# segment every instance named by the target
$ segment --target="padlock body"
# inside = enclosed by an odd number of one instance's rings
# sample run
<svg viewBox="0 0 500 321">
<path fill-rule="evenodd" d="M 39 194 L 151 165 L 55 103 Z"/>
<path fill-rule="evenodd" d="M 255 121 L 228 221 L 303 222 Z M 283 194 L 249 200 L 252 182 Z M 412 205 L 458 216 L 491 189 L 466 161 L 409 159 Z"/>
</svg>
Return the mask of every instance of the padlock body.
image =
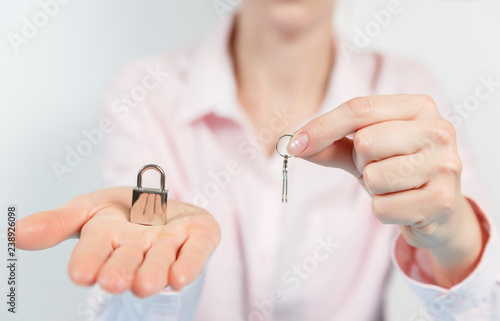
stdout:
<svg viewBox="0 0 500 321">
<path fill-rule="evenodd" d="M 167 220 L 166 213 L 168 190 L 164 190 L 147 188 L 141 188 L 135 187 L 133 191 L 130 222 L 145 225 L 165 225 Z"/>
</svg>

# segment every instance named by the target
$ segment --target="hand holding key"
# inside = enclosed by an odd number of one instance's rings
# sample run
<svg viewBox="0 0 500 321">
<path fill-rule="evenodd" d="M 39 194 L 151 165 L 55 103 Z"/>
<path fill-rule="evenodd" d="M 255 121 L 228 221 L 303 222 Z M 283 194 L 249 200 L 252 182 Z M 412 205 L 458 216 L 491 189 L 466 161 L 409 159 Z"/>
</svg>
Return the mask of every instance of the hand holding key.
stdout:
<svg viewBox="0 0 500 321">
<path fill-rule="evenodd" d="M 474 268 L 480 257 L 486 238 L 473 209 L 461 191 L 461 164 L 453 125 L 441 116 L 434 101 L 427 95 L 391 95 L 355 98 L 312 120 L 295 133 L 288 146 L 288 151 L 293 155 L 322 165 L 341 168 L 353 174 L 372 196 L 372 211 L 375 217 L 385 224 L 399 224 L 406 242 L 415 247 L 427 248 L 430 252 L 437 282 L 445 286 L 450 286 L 464 279 Z M 353 133 L 353 139 L 345 137 Z"/>
<path fill-rule="evenodd" d="M 15 224 L 18 232 L 17 247 L 26 250 L 39 250 L 54 246 L 69 238 L 80 235 L 80 239 L 73 251 L 68 268 L 69 277 L 78 285 L 91 285 L 97 282 L 105 290 L 112 293 L 121 293 L 130 289 L 138 297 L 146 297 L 158 293 L 168 285 L 175 290 L 179 290 L 197 278 L 201 273 L 208 258 L 220 242 L 220 228 L 215 219 L 206 211 L 198 207 L 170 199 L 167 204 L 168 220 L 166 225 L 146 226 L 129 222 L 132 188 L 128 187 L 119 187 L 100 190 L 79 196 L 60 208 L 31 215 L 20 220 Z"/>
</svg>

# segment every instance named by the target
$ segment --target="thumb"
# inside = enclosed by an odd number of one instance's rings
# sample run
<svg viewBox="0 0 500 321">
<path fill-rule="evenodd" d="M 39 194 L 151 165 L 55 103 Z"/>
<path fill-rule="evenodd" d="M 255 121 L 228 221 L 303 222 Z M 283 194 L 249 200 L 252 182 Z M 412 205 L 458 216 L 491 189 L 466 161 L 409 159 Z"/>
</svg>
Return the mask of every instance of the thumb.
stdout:
<svg viewBox="0 0 500 321">
<path fill-rule="evenodd" d="M 88 220 L 90 207 L 85 205 L 85 200 L 79 200 L 83 197 L 80 197 L 59 208 L 47 211 L 39 212 L 18 220 L 15 225 L 16 231 L 16 247 L 25 250 L 38 250 L 48 248 L 56 245 L 67 239 L 77 235 L 82 227 Z"/>
<path fill-rule="evenodd" d="M 120 187 L 101 190 L 79 196 L 63 206 L 52 210 L 40 212 L 31 215 L 17 221 L 15 226 L 16 230 L 16 247 L 25 250 L 38 250 L 48 248 L 56 245 L 69 238 L 78 236 L 83 225 L 97 212 L 110 204 L 120 204 L 130 206 L 131 194 L 131 189 L 127 187 Z"/>
<path fill-rule="evenodd" d="M 353 159 L 353 142 L 351 138 L 344 137 L 314 154 L 306 157 L 300 157 L 308 161 L 324 166 L 340 168 L 352 174 L 357 178 L 359 178 L 363 175 L 358 171 Z M 297 136 L 291 139 L 287 147 L 288 152 L 292 155 L 298 154 L 307 149 L 309 142 L 309 138 L 307 133 L 302 132 Z"/>
</svg>

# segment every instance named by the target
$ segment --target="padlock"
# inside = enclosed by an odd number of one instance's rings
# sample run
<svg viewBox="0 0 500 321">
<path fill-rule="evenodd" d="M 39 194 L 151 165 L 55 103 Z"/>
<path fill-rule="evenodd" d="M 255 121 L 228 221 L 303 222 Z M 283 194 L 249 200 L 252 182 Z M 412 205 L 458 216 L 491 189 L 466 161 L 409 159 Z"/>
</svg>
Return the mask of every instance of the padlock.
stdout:
<svg viewBox="0 0 500 321">
<path fill-rule="evenodd" d="M 139 170 L 137 178 L 137 187 L 133 187 L 132 204 L 130 218 L 130 222 L 145 225 L 165 225 L 167 217 L 166 212 L 168 190 L 165 189 L 165 175 L 163 170 L 157 165 L 153 164 L 149 164 L 144 166 Z M 160 189 L 146 188 L 142 187 L 142 174 L 149 169 L 155 169 L 160 175 Z"/>
</svg>

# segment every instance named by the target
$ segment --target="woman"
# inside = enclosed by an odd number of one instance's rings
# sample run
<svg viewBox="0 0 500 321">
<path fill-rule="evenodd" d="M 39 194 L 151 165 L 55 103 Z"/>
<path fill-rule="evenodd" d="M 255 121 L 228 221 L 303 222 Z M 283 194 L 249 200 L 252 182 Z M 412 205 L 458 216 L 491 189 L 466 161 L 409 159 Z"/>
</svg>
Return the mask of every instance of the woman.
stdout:
<svg viewBox="0 0 500 321">
<path fill-rule="evenodd" d="M 129 295 L 106 300 L 106 309 L 92 312 L 104 319 L 124 319 L 138 313 L 141 317 L 176 318 L 202 320 L 380 320 L 382 316 L 382 293 L 392 261 L 424 302 L 440 304 L 438 319 L 489 320 L 495 308 L 494 293 L 498 291 L 495 227 L 474 201 L 478 199 L 475 178 L 459 155 L 453 126 L 437 112 L 441 107 L 438 89 L 431 77 L 413 65 L 375 54 L 357 53 L 346 59 L 332 30 L 333 0 L 303 1 L 244 0 L 236 17 L 196 48 L 186 52 L 148 58 L 129 67 L 117 80 L 105 112 L 115 131 L 106 139 L 105 173 L 112 183 L 131 185 L 139 168 L 146 163 L 157 163 L 165 169 L 170 195 L 167 225 L 150 227 L 129 223 L 131 187 L 111 188 L 80 196 L 58 209 L 33 215 L 18 222 L 18 248 L 39 249 L 53 246 L 77 233 L 80 237 L 69 264 L 69 275 L 75 283 L 85 285 L 99 284 L 102 289 L 117 294 L 130 290 L 138 297 L 153 297 L 136 308 L 137 299 Z M 294 132 L 287 151 L 296 157 L 289 160 L 289 204 L 280 203 L 282 158 L 273 150 L 279 137 Z M 161 291 L 167 286 L 180 292 L 180 299 L 170 290 Z"/>
</svg>

